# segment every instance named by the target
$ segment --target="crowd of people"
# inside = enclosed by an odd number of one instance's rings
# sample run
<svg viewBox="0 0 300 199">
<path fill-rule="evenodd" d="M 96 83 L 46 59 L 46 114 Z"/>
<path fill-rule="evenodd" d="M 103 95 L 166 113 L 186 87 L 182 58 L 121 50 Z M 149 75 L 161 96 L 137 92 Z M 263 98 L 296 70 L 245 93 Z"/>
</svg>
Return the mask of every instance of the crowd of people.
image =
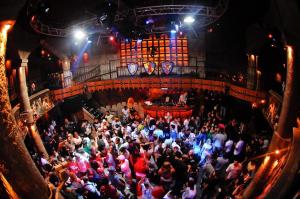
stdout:
<svg viewBox="0 0 300 199">
<path fill-rule="evenodd" d="M 244 124 L 234 119 L 226 121 L 220 116 L 221 109 L 217 101 L 211 110 L 206 110 L 203 115 L 189 118 L 152 118 L 148 115 L 143 118 L 133 116 L 136 112 L 125 107 L 122 111 L 122 115 L 117 116 L 107 111 L 102 118 L 97 118 L 93 122 L 83 121 L 75 123 L 66 118 L 61 125 L 52 120 L 48 129 L 43 129 L 42 138 L 49 155 L 49 159 L 42 154 L 38 156 L 37 163 L 45 178 L 55 186 L 61 186 L 61 193 L 67 198 L 117 198 L 166 199 L 181 198 L 185 199 L 204 198 L 224 198 L 229 197 L 240 198 L 245 188 L 250 182 L 260 163 L 255 157 L 266 152 L 268 145 L 268 140 L 261 137 L 250 137 L 246 135 Z M 62 180 L 54 169 L 64 164 L 65 176 Z"/>
</svg>

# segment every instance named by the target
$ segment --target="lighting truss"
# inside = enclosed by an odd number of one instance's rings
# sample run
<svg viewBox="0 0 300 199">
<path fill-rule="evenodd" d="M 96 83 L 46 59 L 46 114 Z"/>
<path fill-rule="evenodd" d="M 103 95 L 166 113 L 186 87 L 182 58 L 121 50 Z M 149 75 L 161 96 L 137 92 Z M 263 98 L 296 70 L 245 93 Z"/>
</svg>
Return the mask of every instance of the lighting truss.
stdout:
<svg viewBox="0 0 300 199">
<path fill-rule="evenodd" d="M 228 0 L 219 0 L 218 4 L 214 7 L 205 6 L 197 5 L 163 5 L 157 6 L 139 7 L 132 10 L 138 20 L 140 18 L 152 16 L 175 15 L 180 15 L 184 16 L 191 15 L 197 18 L 196 24 L 197 28 L 201 28 L 209 25 L 215 22 L 226 12 L 228 5 Z M 80 28 L 85 30 L 89 32 L 89 34 L 100 33 L 102 37 L 109 36 L 109 31 L 100 23 L 99 25 L 98 17 L 94 16 L 82 22 L 65 28 L 55 28 L 43 23 L 36 18 L 32 19 L 30 22 L 31 27 L 38 33 L 41 34 L 54 37 L 65 37 L 70 36 L 75 28 Z M 125 13 L 120 13 L 115 16 L 115 22 L 126 18 Z M 166 31 L 163 27 L 158 27 L 151 33 L 162 33 Z"/>
<path fill-rule="evenodd" d="M 161 6 L 156 6 L 142 7 L 136 8 L 135 11 L 137 17 L 144 17 L 160 15 L 186 15 L 201 16 L 208 17 L 219 18 L 220 16 L 223 12 L 219 12 L 224 10 L 217 9 L 216 7 L 212 7 L 196 5 L 159 5 Z"/>
</svg>

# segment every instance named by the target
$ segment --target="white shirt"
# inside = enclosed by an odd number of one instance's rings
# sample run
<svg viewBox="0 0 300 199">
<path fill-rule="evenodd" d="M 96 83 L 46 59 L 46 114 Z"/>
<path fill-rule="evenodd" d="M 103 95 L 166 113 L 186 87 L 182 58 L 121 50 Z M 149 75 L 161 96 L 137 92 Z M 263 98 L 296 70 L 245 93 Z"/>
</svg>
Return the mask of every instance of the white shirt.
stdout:
<svg viewBox="0 0 300 199">
<path fill-rule="evenodd" d="M 160 129 L 155 129 L 153 133 L 155 135 L 159 137 L 163 137 L 163 131 Z"/>
<path fill-rule="evenodd" d="M 125 161 L 121 164 L 120 168 L 121 166 L 121 171 L 123 172 L 126 177 L 131 177 L 131 171 L 129 166 L 129 162 L 126 158 Z"/>
<path fill-rule="evenodd" d="M 196 196 L 196 186 L 195 184 L 193 190 L 190 189 L 190 187 L 186 187 L 182 195 L 182 199 L 194 199 Z"/>
<path fill-rule="evenodd" d="M 235 164 L 233 163 L 231 164 L 227 167 L 226 172 L 228 173 L 227 178 L 228 179 L 232 179 L 237 178 L 242 170 L 242 166 L 239 162 L 237 165 L 233 165 Z"/>
<path fill-rule="evenodd" d="M 225 135 L 221 133 L 217 133 L 214 137 L 215 141 L 214 142 L 214 146 L 218 148 L 221 148 L 223 145 L 226 139 L 226 136 Z"/>
<path fill-rule="evenodd" d="M 126 109 L 123 108 L 122 111 L 123 115 L 127 118 L 129 117 L 129 109 L 128 108 Z"/>
<path fill-rule="evenodd" d="M 243 140 L 239 140 L 236 145 L 234 151 L 234 155 L 239 155 L 240 154 L 242 150 L 244 145 L 244 141 Z"/>
<path fill-rule="evenodd" d="M 144 184 L 141 185 L 142 189 L 142 199 L 152 199 L 152 191 L 150 187 L 147 189 Z"/>
<path fill-rule="evenodd" d="M 231 151 L 233 144 L 233 140 L 228 140 L 227 142 L 226 140 L 225 147 L 225 152 L 228 153 Z"/>
<path fill-rule="evenodd" d="M 75 145 L 80 145 L 82 141 L 81 137 L 79 135 L 78 138 L 73 137 L 73 141 Z"/>
</svg>

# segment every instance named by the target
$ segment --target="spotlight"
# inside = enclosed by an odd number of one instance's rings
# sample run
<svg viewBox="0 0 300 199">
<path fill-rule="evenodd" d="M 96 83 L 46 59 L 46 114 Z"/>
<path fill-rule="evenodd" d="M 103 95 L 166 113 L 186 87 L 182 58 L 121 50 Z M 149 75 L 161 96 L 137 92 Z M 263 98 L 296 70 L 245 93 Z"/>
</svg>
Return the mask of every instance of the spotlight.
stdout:
<svg viewBox="0 0 300 199">
<path fill-rule="evenodd" d="M 281 152 L 278 150 L 276 150 L 275 153 L 277 155 Z"/>
<path fill-rule="evenodd" d="M 86 33 L 84 31 L 80 30 L 75 30 L 74 33 L 74 38 L 78 40 L 81 40 L 85 38 L 86 37 Z"/>
<path fill-rule="evenodd" d="M 153 24 L 154 22 L 155 21 L 151 18 L 150 18 L 145 21 L 146 25 Z"/>
<path fill-rule="evenodd" d="M 173 28 L 170 32 L 174 34 L 176 33 L 176 30 L 174 29 Z"/>
<path fill-rule="evenodd" d="M 137 43 L 141 43 L 142 41 L 142 39 L 137 39 Z"/>
<path fill-rule="evenodd" d="M 184 23 L 191 24 L 195 21 L 194 17 L 190 16 L 188 16 L 184 18 Z"/>
<path fill-rule="evenodd" d="M 86 41 L 89 43 L 92 43 L 92 41 L 90 40 Z"/>
<path fill-rule="evenodd" d="M 266 102 L 267 101 L 263 99 L 259 102 L 262 104 L 265 104 Z"/>
<path fill-rule="evenodd" d="M 252 107 L 253 109 L 257 108 L 257 103 L 255 102 L 252 103 Z"/>
<path fill-rule="evenodd" d="M 114 36 L 110 36 L 109 39 L 110 41 L 114 41 Z"/>
</svg>

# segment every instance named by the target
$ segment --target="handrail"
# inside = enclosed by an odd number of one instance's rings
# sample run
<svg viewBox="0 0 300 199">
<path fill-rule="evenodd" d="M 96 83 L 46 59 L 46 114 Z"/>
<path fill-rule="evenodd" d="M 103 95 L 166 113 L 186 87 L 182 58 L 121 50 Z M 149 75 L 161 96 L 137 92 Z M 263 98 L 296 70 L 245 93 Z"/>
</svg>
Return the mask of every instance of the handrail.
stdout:
<svg viewBox="0 0 300 199">
<path fill-rule="evenodd" d="M 36 119 L 37 119 L 52 109 L 54 106 L 53 102 L 50 96 L 51 94 L 50 90 L 48 89 L 44 89 L 30 96 L 29 97 L 30 104 L 33 104 L 35 100 L 36 101 L 40 101 L 42 103 L 45 99 L 47 102 L 48 107 L 42 107 L 38 113 L 36 114 L 38 114 Z M 20 108 L 20 103 L 17 103 L 12 109 L 12 113 L 18 121 L 21 117 Z"/>
<path fill-rule="evenodd" d="M 294 128 L 293 131 L 293 138 L 287 158 L 284 166 L 280 172 L 280 174 L 276 180 L 274 180 L 274 183 L 269 185 L 270 190 L 269 188 L 265 194 L 265 198 L 269 199 L 276 198 L 283 198 L 287 195 L 289 191 L 289 187 L 291 187 L 292 183 L 295 183 L 293 178 L 295 177 L 300 167 L 300 158 L 299 154 L 300 148 L 300 128 Z"/>
<path fill-rule="evenodd" d="M 86 89 L 90 92 L 100 91 L 104 90 L 113 89 L 129 89 L 160 88 L 166 88 L 183 90 L 194 89 L 212 90 L 213 91 L 224 92 L 228 87 L 229 91 L 229 95 L 240 99 L 245 101 L 252 102 L 256 102 L 266 98 L 265 92 L 251 90 L 246 88 L 240 87 L 227 82 L 221 81 L 210 80 L 193 78 L 182 78 L 150 77 L 148 78 L 131 78 L 113 79 L 87 82 L 76 84 L 71 87 L 51 91 L 54 100 L 59 101 L 69 97 L 84 93 Z"/>
</svg>

